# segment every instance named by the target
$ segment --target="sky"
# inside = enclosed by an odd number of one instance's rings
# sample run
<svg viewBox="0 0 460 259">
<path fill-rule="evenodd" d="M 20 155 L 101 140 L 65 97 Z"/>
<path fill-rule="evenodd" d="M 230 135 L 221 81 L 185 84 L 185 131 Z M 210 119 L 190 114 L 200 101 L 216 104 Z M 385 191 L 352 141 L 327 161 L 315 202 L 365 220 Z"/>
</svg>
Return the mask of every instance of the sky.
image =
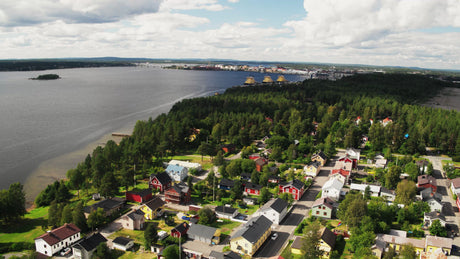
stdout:
<svg viewBox="0 0 460 259">
<path fill-rule="evenodd" d="M 0 59 L 91 57 L 132 57 L 172 59 L 201 58 L 246 60 L 257 61 L 307 62 L 417 67 L 443 69 L 460 69 L 460 0 L 263 0 L 0 0 Z"/>
</svg>

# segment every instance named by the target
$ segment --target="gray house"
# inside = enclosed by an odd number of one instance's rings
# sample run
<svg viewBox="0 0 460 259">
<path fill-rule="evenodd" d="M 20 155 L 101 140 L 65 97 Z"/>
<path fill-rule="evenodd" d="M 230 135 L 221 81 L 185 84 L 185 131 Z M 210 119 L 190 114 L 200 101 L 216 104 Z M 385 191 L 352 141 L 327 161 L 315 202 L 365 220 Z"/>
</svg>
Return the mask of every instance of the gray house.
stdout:
<svg viewBox="0 0 460 259">
<path fill-rule="evenodd" d="M 81 240 L 81 241 L 73 245 L 72 248 L 74 258 L 81 259 L 89 259 L 100 243 L 107 242 L 107 239 L 100 234 L 101 233 L 96 233 L 91 236 Z"/>
<path fill-rule="evenodd" d="M 192 224 L 187 232 L 188 238 L 195 240 L 197 240 L 205 243 L 214 245 L 219 244 L 220 240 L 220 237 L 221 233 L 219 229 L 203 225 L 197 224 Z"/>
</svg>

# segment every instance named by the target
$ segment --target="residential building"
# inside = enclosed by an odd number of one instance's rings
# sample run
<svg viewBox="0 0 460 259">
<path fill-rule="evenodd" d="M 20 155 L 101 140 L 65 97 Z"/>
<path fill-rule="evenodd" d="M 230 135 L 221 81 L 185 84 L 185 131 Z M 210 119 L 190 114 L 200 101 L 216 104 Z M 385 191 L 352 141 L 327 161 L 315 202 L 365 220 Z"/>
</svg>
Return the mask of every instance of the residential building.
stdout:
<svg viewBox="0 0 460 259">
<path fill-rule="evenodd" d="M 384 197 L 386 199 L 390 201 L 394 201 L 394 200 L 396 196 L 394 192 L 394 191 L 389 190 L 386 188 L 382 186 L 380 189 L 380 197 Z"/>
<path fill-rule="evenodd" d="M 187 233 L 189 239 L 200 241 L 202 242 L 211 245 L 216 245 L 220 243 L 220 239 L 221 233 L 220 229 L 203 225 L 197 224 L 192 224 L 189 229 Z"/>
<path fill-rule="evenodd" d="M 321 163 L 321 166 L 324 166 L 326 164 L 328 157 L 321 151 L 320 151 L 317 153 L 312 155 L 311 160 L 312 161 L 317 161 Z"/>
<path fill-rule="evenodd" d="M 330 178 L 331 179 L 336 179 L 344 183 L 345 184 L 349 183 L 350 177 L 350 173 L 352 172 L 347 170 L 341 169 L 334 169 L 331 171 Z"/>
<path fill-rule="evenodd" d="M 387 158 L 386 160 L 382 154 L 377 154 L 374 159 L 375 161 L 374 163 L 376 168 L 385 168 L 387 164 Z"/>
<path fill-rule="evenodd" d="M 109 216 L 116 212 L 120 211 L 124 206 L 125 202 L 124 200 L 117 198 L 114 198 L 110 199 L 106 199 L 94 204 L 93 205 L 84 207 L 84 213 L 86 218 L 88 218 L 89 214 L 94 211 L 95 211 L 99 208 L 102 208 L 105 214 L 105 216 Z"/>
<path fill-rule="evenodd" d="M 139 209 L 138 209 L 122 217 L 121 220 L 122 227 L 127 229 L 134 230 L 141 230 L 144 228 L 145 220 L 145 215 L 143 211 Z"/>
<path fill-rule="evenodd" d="M 188 169 L 185 167 L 175 164 L 176 165 L 170 164 L 169 164 L 166 169 L 166 171 L 171 179 L 175 182 L 180 182 L 184 180 L 187 177 L 188 173 Z"/>
<path fill-rule="evenodd" d="M 186 234 L 190 227 L 188 223 L 187 222 L 183 222 L 179 224 L 175 227 L 176 228 L 171 229 L 170 235 L 174 237 L 181 237 Z"/>
<path fill-rule="evenodd" d="M 433 252 L 438 249 L 442 249 L 443 253 L 446 255 L 450 255 L 452 250 L 453 241 L 451 238 L 447 238 L 435 236 L 433 236 L 428 235 L 425 239 L 426 242 L 425 245 L 426 252 Z"/>
<path fill-rule="evenodd" d="M 356 190 L 364 194 L 365 191 L 368 186 L 369 186 L 369 190 L 372 197 L 379 197 L 381 190 L 381 186 L 373 185 L 362 184 L 358 184 L 352 183 L 350 186 L 350 190 Z"/>
<path fill-rule="evenodd" d="M 232 153 L 234 152 L 236 148 L 235 145 L 231 144 L 225 144 L 221 146 L 221 149 L 226 153 Z"/>
<path fill-rule="evenodd" d="M 353 168 L 357 168 L 358 162 L 359 164 L 360 156 L 360 151 L 359 149 L 349 148 L 346 151 L 346 157 L 352 159 L 353 163 Z"/>
<path fill-rule="evenodd" d="M 248 222 L 241 226 L 230 239 L 230 249 L 235 252 L 239 254 L 243 254 L 249 256 L 253 256 L 254 254 L 261 246 L 269 236 L 271 232 L 271 227 L 272 223 L 269 219 L 262 215 L 260 216 L 251 218 Z"/>
<path fill-rule="evenodd" d="M 259 172 L 261 172 L 263 167 L 264 166 L 268 164 L 268 160 L 264 158 L 260 157 L 255 160 L 254 159 L 256 166 L 256 170 Z"/>
<path fill-rule="evenodd" d="M 436 180 L 433 176 L 425 175 L 419 175 L 418 177 L 417 186 L 418 188 L 423 189 L 429 188 L 431 187 L 436 194 L 437 188 L 437 184 Z"/>
<path fill-rule="evenodd" d="M 165 205 L 165 203 L 161 198 L 157 197 L 156 197 L 145 204 L 140 207 L 140 209 L 144 214 L 145 219 L 150 220 L 152 220 L 156 218 L 157 214 L 161 209 L 161 207 Z"/>
<path fill-rule="evenodd" d="M 300 200 L 304 193 L 305 189 L 305 184 L 302 182 L 296 179 L 293 180 L 293 181 L 281 183 L 279 185 L 279 193 L 291 193 L 293 197 L 294 200 Z"/>
<path fill-rule="evenodd" d="M 456 178 L 451 180 L 451 184 L 450 188 L 451 188 L 453 194 L 458 196 L 460 193 L 460 177 L 458 178 Z"/>
<path fill-rule="evenodd" d="M 337 160 L 335 164 L 334 169 L 341 169 L 352 172 L 353 166 L 354 164 L 352 159 L 346 156 L 342 156 Z"/>
<path fill-rule="evenodd" d="M 330 179 L 323 185 L 322 189 L 321 198 L 325 198 L 328 197 L 336 201 L 340 201 L 341 188 L 342 190 L 344 183 L 336 179 Z"/>
<path fill-rule="evenodd" d="M 317 161 L 313 161 L 308 164 L 304 166 L 303 170 L 304 174 L 308 176 L 315 177 L 317 176 L 321 169 L 321 162 Z"/>
<path fill-rule="evenodd" d="M 127 201 L 142 203 L 146 202 L 152 199 L 153 197 L 152 190 L 150 189 L 142 189 L 144 190 L 132 191 L 128 191 L 125 193 L 125 197 Z"/>
<path fill-rule="evenodd" d="M 167 164 L 172 165 L 177 165 L 185 167 L 190 171 L 192 169 L 199 171 L 201 171 L 202 167 L 201 164 L 197 163 L 194 163 L 186 161 L 174 160 L 172 160 Z"/>
<path fill-rule="evenodd" d="M 303 237 L 301 236 L 295 236 L 295 238 L 292 244 L 291 245 L 291 253 L 297 255 L 301 255 L 303 254 L 302 250 L 303 242 Z"/>
<path fill-rule="evenodd" d="M 260 185 L 249 182 L 247 183 L 246 183 L 244 188 L 244 192 L 249 195 L 260 195 L 260 192 L 262 188 L 262 186 Z"/>
<path fill-rule="evenodd" d="M 229 219 L 235 218 L 238 214 L 238 210 L 235 208 L 230 207 L 226 206 L 218 206 L 215 208 L 215 212 L 218 218 Z"/>
<path fill-rule="evenodd" d="M 275 175 L 270 175 L 268 179 L 268 182 L 271 183 L 279 183 L 280 181 L 280 177 Z"/>
<path fill-rule="evenodd" d="M 241 256 L 236 253 L 232 251 L 224 252 L 218 252 L 214 250 L 210 252 L 209 259 L 241 259 Z"/>
<path fill-rule="evenodd" d="M 442 207 L 443 207 L 442 201 L 434 196 L 423 199 L 423 201 L 427 202 L 430 207 L 431 212 L 432 211 L 436 211 L 438 212 L 442 211 Z"/>
<path fill-rule="evenodd" d="M 432 211 L 428 213 L 424 213 L 424 226 L 426 227 L 430 227 L 432 223 L 436 220 L 439 220 L 442 226 L 445 227 L 446 223 L 446 219 L 444 215 L 443 214 L 437 211 Z"/>
<path fill-rule="evenodd" d="M 232 180 L 227 179 L 223 178 L 222 178 L 219 183 L 218 185 L 218 189 L 219 188 L 223 190 L 230 190 L 232 189 L 234 185 L 234 181 Z"/>
<path fill-rule="evenodd" d="M 91 258 L 93 253 L 96 249 L 99 244 L 105 242 L 107 242 L 107 239 L 99 233 L 97 233 L 87 237 L 79 242 L 72 245 L 72 253 L 74 258 L 79 259 L 89 259 Z"/>
<path fill-rule="evenodd" d="M 150 188 L 156 189 L 162 192 L 167 189 L 171 187 L 172 181 L 172 180 L 168 173 L 167 172 L 164 172 L 160 173 L 155 175 L 155 174 L 150 175 L 150 177 L 149 184 Z"/>
<path fill-rule="evenodd" d="M 125 237 L 119 236 L 120 237 L 116 237 L 112 242 L 114 250 L 115 249 L 126 251 L 133 247 L 134 245 L 134 240 Z"/>
<path fill-rule="evenodd" d="M 278 198 L 274 199 L 272 199 L 266 203 L 256 211 L 253 215 L 253 217 L 257 217 L 258 216 L 263 215 L 271 221 L 276 225 L 279 225 L 282 220 L 283 220 L 287 213 L 288 204 L 285 200 Z"/>
<path fill-rule="evenodd" d="M 35 239 L 35 246 L 37 252 L 47 256 L 51 256 L 65 248 L 70 246 L 80 240 L 81 236 L 80 235 L 81 230 L 77 226 L 72 223 L 67 223 L 62 226 L 43 234 Z"/>
<path fill-rule="evenodd" d="M 325 227 L 320 230 L 320 242 L 319 247 L 318 249 L 323 251 L 323 256 L 325 257 L 329 257 L 330 254 L 333 249 L 334 249 L 336 240 L 336 235 L 331 231 L 327 228 Z"/>
<path fill-rule="evenodd" d="M 190 202 L 191 198 L 191 191 L 189 187 L 184 183 L 180 182 L 169 188 L 169 189 L 165 190 L 165 200 L 167 203 L 182 204 L 187 204 Z"/>
<path fill-rule="evenodd" d="M 243 197 L 243 202 L 244 202 L 248 205 L 253 205 L 257 204 L 258 201 L 257 198 L 249 197 Z"/>
<path fill-rule="evenodd" d="M 320 217 L 330 219 L 334 217 L 335 217 L 336 211 L 338 207 L 338 203 L 337 203 L 329 197 L 324 197 L 326 198 L 320 198 L 316 200 L 315 201 L 311 208 L 312 210 L 311 216 Z"/>
<path fill-rule="evenodd" d="M 397 252 L 401 251 L 402 246 L 406 244 L 410 244 L 414 246 L 415 249 L 417 254 L 419 254 L 424 251 L 425 247 L 425 240 L 423 239 L 407 238 L 405 234 L 403 235 L 396 235 L 389 233 L 391 234 L 377 234 L 375 238 L 381 242 L 383 242 L 387 245 L 383 245 L 386 247 L 390 246 L 391 247 Z"/>
</svg>

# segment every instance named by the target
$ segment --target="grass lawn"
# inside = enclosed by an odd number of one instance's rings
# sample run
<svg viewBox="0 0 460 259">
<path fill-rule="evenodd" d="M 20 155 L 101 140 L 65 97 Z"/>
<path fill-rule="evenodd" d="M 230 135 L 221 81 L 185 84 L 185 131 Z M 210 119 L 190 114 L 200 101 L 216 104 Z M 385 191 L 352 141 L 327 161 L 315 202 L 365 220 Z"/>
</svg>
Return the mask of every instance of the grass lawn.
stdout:
<svg viewBox="0 0 460 259">
<path fill-rule="evenodd" d="M 10 223 L 6 226 L 0 226 L 0 243 L 21 242 L 34 243 L 34 239 L 39 236 L 46 232 L 40 226 L 47 224 L 48 212 L 48 207 L 41 207 L 32 210 L 24 216 L 24 219 L 17 222 Z"/>
<path fill-rule="evenodd" d="M 340 258 L 349 259 L 347 258 L 352 258 L 353 256 L 354 255 L 350 252 L 351 246 L 352 245 L 348 242 L 346 242 L 344 249 L 343 247 L 343 252 L 340 257 Z"/>
<path fill-rule="evenodd" d="M 232 230 L 236 228 L 242 224 L 241 222 L 236 222 L 224 219 L 223 222 L 215 222 L 210 226 L 220 229 L 222 234 L 228 235 L 230 234 Z"/>
<path fill-rule="evenodd" d="M 117 259 L 141 259 L 145 258 L 150 259 L 157 258 L 157 256 L 152 253 L 142 252 L 133 252 L 127 251 L 129 252 L 126 252 Z"/>
<path fill-rule="evenodd" d="M 453 163 L 455 167 L 456 166 L 460 166 L 460 162 L 455 162 L 451 160 L 442 160 L 442 164 L 443 166 L 449 163 Z"/>
<path fill-rule="evenodd" d="M 135 243 L 142 245 L 143 245 L 144 241 L 144 231 L 138 230 L 134 230 L 122 229 L 109 236 L 109 238 L 113 239 L 120 236 L 127 237 L 133 239 L 134 239 Z"/>
<path fill-rule="evenodd" d="M 260 205 L 247 205 L 247 208 L 241 209 L 243 208 L 238 208 L 238 211 L 242 214 L 248 215 L 252 215 L 253 213 L 259 209 Z"/>
</svg>

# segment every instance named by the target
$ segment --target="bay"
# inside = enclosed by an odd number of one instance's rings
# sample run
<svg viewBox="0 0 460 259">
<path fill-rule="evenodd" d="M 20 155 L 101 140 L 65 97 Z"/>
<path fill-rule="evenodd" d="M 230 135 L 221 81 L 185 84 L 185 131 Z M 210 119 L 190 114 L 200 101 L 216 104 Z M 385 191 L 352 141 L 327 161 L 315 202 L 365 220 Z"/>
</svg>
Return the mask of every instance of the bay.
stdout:
<svg viewBox="0 0 460 259">
<path fill-rule="evenodd" d="M 38 192 L 56 179 L 64 178 L 67 170 L 76 166 L 95 145 L 102 144 L 112 132 L 131 133 L 136 121 L 155 117 L 168 111 L 174 103 L 184 98 L 212 95 L 217 92 L 221 93 L 230 87 L 242 84 L 248 76 L 254 76 L 257 82 L 261 82 L 266 74 L 249 72 L 168 70 L 155 67 L 113 67 L 109 68 L 88 68 L 22 72 L 0 72 L 0 188 L 4 189 L 14 182 L 27 183 L 25 187 L 28 200 L 32 200 Z M 45 81 L 28 79 L 46 73 L 54 73 L 59 75 L 62 79 Z M 302 76 L 292 75 L 284 75 L 289 81 L 303 80 Z M 65 159 L 65 154 L 73 154 L 71 159 Z M 271 75 L 274 80 L 278 75 Z M 35 173 L 39 168 L 40 174 Z"/>
</svg>

